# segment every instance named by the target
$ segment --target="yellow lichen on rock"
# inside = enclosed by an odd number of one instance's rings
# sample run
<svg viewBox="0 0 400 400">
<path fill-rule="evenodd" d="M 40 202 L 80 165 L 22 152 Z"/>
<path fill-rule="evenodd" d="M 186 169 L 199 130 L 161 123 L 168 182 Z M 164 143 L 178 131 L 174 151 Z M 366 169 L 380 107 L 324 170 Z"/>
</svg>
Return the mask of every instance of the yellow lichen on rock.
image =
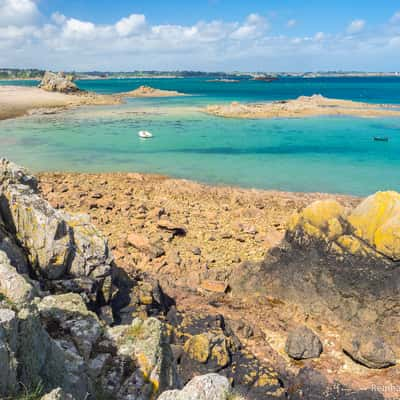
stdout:
<svg viewBox="0 0 400 400">
<path fill-rule="evenodd" d="M 374 239 L 374 243 L 377 251 L 387 256 L 396 261 L 400 260 L 400 215 L 390 219 L 384 224 L 375 232 Z"/>
<path fill-rule="evenodd" d="M 329 240 L 335 240 L 342 235 L 343 235 L 343 227 L 338 218 L 333 218 L 328 221 L 327 231 L 327 235 Z"/>
<path fill-rule="evenodd" d="M 200 334 L 192 337 L 185 343 L 184 348 L 185 352 L 193 359 L 201 363 L 206 363 L 210 355 L 210 342 L 208 336 L 205 334 Z"/>
<path fill-rule="evenodd" d="M 356 236 L 386 256 L 396 260 L 400 260 L 400 225 L 399 221 L 400 215 L 400 194 L 393 191 L 378 192 L 364 200 L 349 216 L 348 220 L 355 236 Z"/>
<path fill-rule="evenodd" d="M 313 203 L 304 209 L 301 214 L 302 218 L 314 226 L 320 229 L 325 229 L 328 225 L 328 221 L 334 218 L 345 217 L 345 209 L 338 201 L 334 200 L 321 200 Z"/>
</svg>

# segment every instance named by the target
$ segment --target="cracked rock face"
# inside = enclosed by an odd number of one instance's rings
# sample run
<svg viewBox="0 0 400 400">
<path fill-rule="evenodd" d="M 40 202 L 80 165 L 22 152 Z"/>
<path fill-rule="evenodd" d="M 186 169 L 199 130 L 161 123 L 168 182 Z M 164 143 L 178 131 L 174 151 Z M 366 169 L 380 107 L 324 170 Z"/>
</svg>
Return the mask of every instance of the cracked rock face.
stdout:
<svg viewBox="0 0 400 400">
<path fill-rule="evenodd" d="M 58 288 L 63 285 L 59 281 L 69 281 L 74 278 L 75 291 L 87 293 L 89 302 L 97 301 L 100 291 L 103 303 L 109 301 L 111 293 L 102 291 L 109 283 L 112 267 L 113 259 L 106 240 L 91 223 L 87 216 L 77 215 L 71 215 L 54 209 L 38 194 L 36 181 L 23 169 L 5 160 L 0 160 L 0 250 L 5 251 L 12 264 L 18 272 L 35 274 L 51 290 L 55 289 L 52 281 L 58 281 Z"/>
</svg>

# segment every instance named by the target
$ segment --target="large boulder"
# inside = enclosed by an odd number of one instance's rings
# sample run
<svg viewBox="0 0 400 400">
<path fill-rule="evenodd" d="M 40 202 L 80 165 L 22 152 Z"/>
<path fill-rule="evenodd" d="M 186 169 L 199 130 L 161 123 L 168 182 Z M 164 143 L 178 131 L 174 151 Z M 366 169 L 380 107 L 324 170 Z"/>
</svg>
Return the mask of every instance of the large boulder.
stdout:
<svg viewBox="0 0 400 400">
<path fill-rule="evenodd" d="M 362 201 L 353 209 L 345 207 L 335 200 L 326 200 L 313 203 L 293 216 L 289 222 L 285 238 L 279 246 L 270 250 L 264 261 L 260 263 L 244 263 L 233 270 L 229 283 L 233 294 L 242 297 L 266 295 L 301 308 L 303 315 L 310 315 L 322 325 L 331 327 L 343 335 L 349 332 L 358 338 L 368 326 L 373 336 L 381 336 L 384 341 L 396 354 L 400 354 L 400 338 L 397 334 L 400 324 L 400 317 L 398 311 L 400 304 L 400 277 L 399 270 L 400 250 L 400 194 L 393 192 L 379 192 Z"/>
<path fill-rule="evenodd" d="M 54 92 L 59 92 L 68 94 L 71 93 L 79 92 L 80 90 L 73 81 L 73 76 L 66 74 L 62 72 L 55 73 L 47 71 L 44 75 L 38 87 L 44 90 Z"/>
<path fill-rule="evenodd" d="M 354 338 L 347 344 L 345 345 L 344 352 L 359 363 L 369 368 L 376 369 L 381 369 L 396 365 L 396 356 L 390 346 L 385 343 L 384 339 L 370 335 L 362 335 L 362 336 Z"/>
<path fill-rule="evenodd" d="M 154 318 L 143 320 L 137 318 L 129 325 L 118 326 L 108 329 L 107 336 L 117 349 L 117 355 L 122 358 L 134 359 L 138 367 L 122 386 L 122 389 L 132 386 L 134 382 L 140 380 L 144 382 L 143 388 L 130 388 L 137 395 L 152 397 L 165 390 L 176 387 L 177 383 L 177 377 L 171 348 L 169 344 L 169 340 L 165 326 L 158 320 Z"/>
<path fill-rule="evenodd" d="M 181 391 L 177 390 L 164 392 L 159 398 L 159 400 L 239 400 L 243 398 L 238 395 L 235 395 L 227 378 L 217 374 L 210 374 L 193 378 Z"/>
<path fill-rule="evenodd" d="M 109 302 L 111 298 L 111 280 L 113 259 L 106 240 L 91 223 L 88 216 L 80 215 L 72 215 L 55 209 L 39 195 L 36 180 L 25 170 L 5 160 L 0 160 L 0 250 L 5 251 L 11 263 L 19 272 L 33 274 L 41 281 L 45 289 L 55 292 L 63 291 L 68 293 L 73 287 L 75 292 L 86 294 L 88 303 L 103 305 Z"/>
<path fill-rule="evenodd" d="M 59 295 L 48 296 L 41 300 L 38 306 L 41 318 L 49 333 L 59 337 L 60 335 L 71 338 L 79 353 L 85 360 L 89 359 L 91 355 L 93 347 L 100 337 L 103 329 L 96 314 L 88 310 L 80 295 L 72 293 Z"/>
</svg>

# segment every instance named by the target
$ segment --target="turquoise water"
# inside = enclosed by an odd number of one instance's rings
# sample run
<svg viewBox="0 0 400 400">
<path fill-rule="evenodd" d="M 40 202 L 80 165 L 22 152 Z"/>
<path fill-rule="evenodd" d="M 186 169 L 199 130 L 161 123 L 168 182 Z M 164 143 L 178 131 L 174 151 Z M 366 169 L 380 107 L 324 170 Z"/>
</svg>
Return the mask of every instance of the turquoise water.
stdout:
<svg viewBox="0 0 400 400">
<path fill-rule="evenodd" d="M 200 107 L 206 104 L 234 101 L 267 101 L 320 93 L 326 96 L 373 102 L 400 103 L 400 79 L 393 78 L 335 79 L 287 79 L 272 83 L 244 81 L 240 83 L 211 83 L 201 79 L 112 80 L 78 82 L 80 87 L 102 93 L 112 93 L 130 90 L 143 83 L 160 88 L 180 90 L 193 96 L 163 99 L 130 100 L 122 106 L 86 107 L 56 115 L 24 118 L 0 122 L 1 154 L 35 170 L 104 171 L 136 171 L 162 173 L 211 183 L 239 185 L 245 187 L 299 191 L 317 191 L 363 195 L 386 189 L 400 190 L 400 118 L 368 119 L 344 117 L 323 117 L 302 119 L 246 120 L 223 119 L 202 114 Z M 137 131 L 143 129 L 153 131 L 155 139 L 144 141 L 137 137 Z M 373 142 L 373 136 L 389 136 L 389 142 Z"/>
</svg>

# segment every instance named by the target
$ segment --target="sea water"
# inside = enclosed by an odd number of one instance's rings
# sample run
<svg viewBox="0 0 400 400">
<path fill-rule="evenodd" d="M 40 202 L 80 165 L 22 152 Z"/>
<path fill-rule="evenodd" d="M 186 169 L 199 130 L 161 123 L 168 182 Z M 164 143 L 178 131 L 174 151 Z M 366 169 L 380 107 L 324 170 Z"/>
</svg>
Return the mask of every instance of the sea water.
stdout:
<svg viewBox="0 0 400 400">
<path fill-rule="evenodd" d="M 205 79 L 189 78 L 185 79 L 114 79 L 77 81 L 81 88 L 109 94 L 131 90 L 143 84 L 163 89 L 177 90 L 191 95 L 186 97 L 154 99 L 130 99 L 124 105 L 83 107 L 53 115 L 26 117 L 0 122 L 0 154 L 34 170 L 95 172 L 116 171 L 136 171 L 166 174 L 216 184 L 229 184 L 247 187 L 293 191 L 314 191 L 363 195 L 386 189 L 400 190 L 400 118 L 317 117 L 313 118 L 256 120 L 226 119 L 207 115 L 201 111 L 206 104 L 216 104 L 234 101 L 251 102 L 272 101 L 319 93 L 325 96 L 375 103 L 400 104 L 400 78 L 343 78 L 307 79 L 289 78 L 270 83 L 243 80 L 238 83 L 209 82 Z M 154 135 L 154 139 L 144 140 L 136 136 L 139 130 L 150 130 Z M 373 136 L 388 136 L 389 142 L 375 142 Z M 36 82 L 23 82 L 32 85 Z"/>
</svg>

